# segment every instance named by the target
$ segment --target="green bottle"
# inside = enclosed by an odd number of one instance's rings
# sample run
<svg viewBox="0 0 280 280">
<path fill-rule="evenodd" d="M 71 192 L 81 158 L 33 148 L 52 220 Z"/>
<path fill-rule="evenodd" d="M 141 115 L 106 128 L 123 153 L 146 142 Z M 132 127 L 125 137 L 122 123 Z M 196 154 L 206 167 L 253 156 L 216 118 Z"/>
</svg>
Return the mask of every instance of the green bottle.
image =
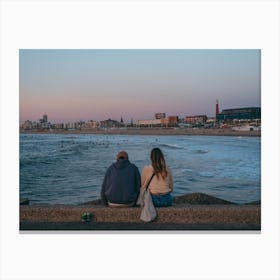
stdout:
<svg viewBox="0 0 280 280">
<path fill-rule="evenodd" d="M 92 214 L 87 212 L 83 212 L 85 213 L 82 213 L 81 217 L 83 222 L 90 222 L 92 218 Z"/>
</svg>

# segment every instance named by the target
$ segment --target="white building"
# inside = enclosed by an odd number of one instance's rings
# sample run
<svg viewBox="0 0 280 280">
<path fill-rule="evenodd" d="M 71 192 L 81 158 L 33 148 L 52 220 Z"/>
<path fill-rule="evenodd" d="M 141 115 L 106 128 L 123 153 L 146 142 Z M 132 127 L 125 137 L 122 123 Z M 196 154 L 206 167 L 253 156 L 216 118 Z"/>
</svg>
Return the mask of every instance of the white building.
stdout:
<svg viewBox="0 0 280 280">
<path fill-rule="evenodd" d="M 149 120 L 138 120 L 138 123 L 137 123 L 140 127 L 141 125 L 146 126 L 160 125 L 162 124 L 162 120 L 160 119 L 151 119 Z"/>
<path fill-rule="evenodd" d="M 98 122 L 96 121 L 90 120 L 85 123 L 85 128 L 97 128 L 98 126 Z"/>
</svg>

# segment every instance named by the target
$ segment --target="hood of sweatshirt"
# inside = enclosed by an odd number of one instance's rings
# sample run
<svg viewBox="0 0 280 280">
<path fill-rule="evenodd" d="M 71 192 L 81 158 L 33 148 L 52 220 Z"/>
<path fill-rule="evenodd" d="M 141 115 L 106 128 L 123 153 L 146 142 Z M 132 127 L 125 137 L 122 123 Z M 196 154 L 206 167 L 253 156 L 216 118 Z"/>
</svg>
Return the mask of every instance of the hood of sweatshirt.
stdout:
<svg viewBox="0 0 280 280">
<path fill-rule="evenodd" d="M 120 159 L 116 161 L 113 165 L 115 168 L 120 169 L 127 167 L 130 163 L 130 161 L 126 159 Z"/>
</svg>

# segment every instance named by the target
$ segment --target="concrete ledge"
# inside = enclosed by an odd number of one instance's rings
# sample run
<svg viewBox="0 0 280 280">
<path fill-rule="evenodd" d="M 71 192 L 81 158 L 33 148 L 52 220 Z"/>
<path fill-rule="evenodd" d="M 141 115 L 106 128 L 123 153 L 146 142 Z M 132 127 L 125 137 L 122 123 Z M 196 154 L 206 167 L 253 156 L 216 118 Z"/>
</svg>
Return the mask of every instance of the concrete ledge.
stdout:
<svg viewBox="0 0 280 280">
<path fill-rule="evenodd" d="M 88 223 L 76 222 L 21 222 L 20 225 L 20 229 L 24 231 L 95 231 L 93 230 L 100 231 L 152 231 L 183 231 L 187 230 L 194 231 L 207 231 L 211 230 L 218 231 L 222 230 L 247 231 L 260 231 L 260 224 L 201 224 L 179 223 L 130 223 L 126 222 L 118 223 L 92 222 Z"/>
<path fill-rule="evenodd" d="M 260 230 L 261 218 L 261 209 L 259 205 L 177 205 L 177 206 L 165 208 L 157 208 L 158 216 L 156 220 L 150 223 L 145 223 L 140 221 L 140 216 L 141 210 L 139 207 L 131 208 L 123 208 L 119 209 L 99 206 L 21 206 L 20 211 L 20 230 L 36 229 L 37 230 L 85 230 L 89 229 L 94 230 L 106 229 L 115 230 L 130 229 L 128 230 L 139 229 L 150 230 L 165 229 L 169 230 L 176 229 L 245 229 Z M 93 217 L 90 223 L 81 222 L 81 213 L 86 212 L 92 213 Z"/>
<path fill-rule="evenodd" d="M 157 208 L 157 212 L 158 216 L 156 220 L 150 223 L 142 222 L 140 219 L 141 207 L 123 208 L 111 208 L 102 205 L 100 200 L 89 201 L 80 205 L 44 205 L 20 205 L 20 230 L 261 230 L 261 201 L 256 201 L 244 205 L 240 205 L 218 198 L 201 193 L 192 193 L 180 196 L 174 198 L 174 206 L 165 208 Z M 82 222 L 81 215 L 84 211 L 92 214 L 92 218 L 90 222 Z"/>
</svg>

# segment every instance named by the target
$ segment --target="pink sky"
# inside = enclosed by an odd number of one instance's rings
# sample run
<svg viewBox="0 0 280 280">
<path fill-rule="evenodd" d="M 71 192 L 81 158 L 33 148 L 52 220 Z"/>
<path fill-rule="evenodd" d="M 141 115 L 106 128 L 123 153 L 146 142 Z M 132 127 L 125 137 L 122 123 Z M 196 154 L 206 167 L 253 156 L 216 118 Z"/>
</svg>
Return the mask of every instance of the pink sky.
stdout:
<svg viewBox="0 0 280 280">
<path fill-rule="evenodd" d="M 102 120 L 110 118 L 120 120 L 121 116 L 129 123 L 132 117 L 134 121 L 153 118 L 156 112 L 164 112 L 168 115 L 177 115 L 181 117 L 198 114 L 205 114 L 210 117 L 215 115 L 215 101 L 219 100 L 221 109 L 260 106 L 260 50 L 255 50 L 20 50 L 20 121 L 30 120 L 34 121 L 42 118 L 43 114 L 47 114 L 50 122 L 62 122 L 80 120 Z"/>
</svg>

